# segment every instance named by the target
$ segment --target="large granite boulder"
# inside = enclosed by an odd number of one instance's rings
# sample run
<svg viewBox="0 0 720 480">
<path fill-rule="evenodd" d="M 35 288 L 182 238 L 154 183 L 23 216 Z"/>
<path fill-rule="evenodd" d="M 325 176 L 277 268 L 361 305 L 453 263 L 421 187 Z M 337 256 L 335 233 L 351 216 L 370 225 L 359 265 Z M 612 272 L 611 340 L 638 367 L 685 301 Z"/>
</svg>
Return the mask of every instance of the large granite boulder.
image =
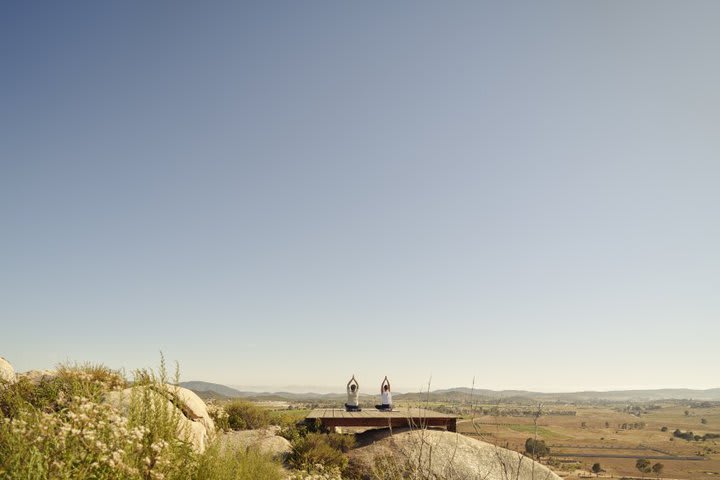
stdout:
<svg viewBox="0 0 720 480">
<path fill-rule="evenodd" d="M 14 383 L 16 379 L 15 371 L 12 365 L 6 360 L 2 357 L 0 357 L 0 383 L 4 382 L 7 383 Z"/>
<path fill-rule="evenodd" d="M 255 449 L 260 452 L 272 455 L 275 459 L 284 460 L 289 456 L 292 451 L 291 443 L 283 437 L 277 435 L 278 428 L 270 428 L 263 429 L 238 431 L 230 431 L 223 434 L 218 437 L 221 448 L 236 451 L 246 451 L 251 449 Z"/>
<path fill-rule="evenodd" d="M 197 452 L 202 453 L 207 448 L 210 437 L 214 432 L 214 426 L 211 419 L 207 414 L 207 409 L 203 401 L 192 392 L 179 392 L 180 387 L 166 385 L 164 386 L 138 386 L 119 391 L 109 392 L 105 398 L 105 402 L 113 406 L 123 415 L 128 415 L 134 395 L 144 397 L 148 400 L 149 408 L 158 409 L 157 415 L 166 413 L 175 416 L 178 420 L 178 437 L 190 443 Z M 184 404 L 183 399 L 187 399 L 191 405 Z"/>
<path fill-rule="evenodd" d="M 377 476 L 384 478 L 404 478 L 407 474 L 412 478 L 442 478 L 465 479 L 504 480 L 510 478 L 516 480 L 562 480 L 559 476 L 543 465 L 516 452 L 455 433 L 435 430 L 414 430 L 391 435 L 367 446 L 354 449 L 349 453 L 351 461 L 357 471 L 368 472 L 368 479 Z"/>
<path fill-rule="evenodd" d="M 197 394 L 190 390 L 179 386 L 168 385 L 168 391 L 177 401 L 185 416 L 191 420 L 200 423 L 207 429 L 208 433 L 212 433 L 216 430 L 214 423 L 208 412 L 207 405 Z"/>
</svg>

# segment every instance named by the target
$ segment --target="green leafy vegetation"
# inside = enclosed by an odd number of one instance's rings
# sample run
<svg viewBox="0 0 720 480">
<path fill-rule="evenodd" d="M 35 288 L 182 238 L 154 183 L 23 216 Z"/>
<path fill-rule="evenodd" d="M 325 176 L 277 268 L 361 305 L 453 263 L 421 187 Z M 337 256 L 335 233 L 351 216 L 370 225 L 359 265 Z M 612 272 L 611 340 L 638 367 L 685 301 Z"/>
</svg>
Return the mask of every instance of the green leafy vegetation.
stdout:
<svg viewBox="0 0 720 480">
<path fill-rule="evenodd" d="M 538 458 L 548 456 L 550 453 L 550 449 L 546 444 L 544 440 L 537 440 L 532 438 L 528 438 L 525 443 L 525 452 L 532 458 Z"/>
<path fill-rule="evenodd" d="M 76 479 L 181 480 L 219 480 L 241 478 L 276 480 L 281 478 L 279 464 L 266 456 L 251 450 L 239 452 L 222 451 L 214 444 L 201 453 L 194 448 L 181 423 L 183 414 L 179 408 L 172 408 L 170 389 L 172 384 L 177 382 L 178 372 L 173 382 L 168 378 L 163 358 L 158 370 L 140 370 L 135 373 L 127 411 L 121 411 L 111 402 L 104 399 L 112 392 L 124 389 L 129 384 L 121 374 L 101 366 L 91 365 L 60 366 L 55 373 L 32 381 L 25 378 L 13 384 L 0 384 L 0 478 L 12 480 Z"/>
<path fill-rule="evenodd" d="M 270 425 L 270 415 L 267 410 L 251 402 L 239 400 L 236 400 L 224 406 L 228 416 L 228 425 L 231 430 L 244 430 L 264 428 Z"/>
<path fill-rule="evenodd" d="M 636 461 L 636 469 L 642 473 L 643 474 L 650 473 L 651 471 L 651 462 L 645 458 L 641 458 Z"/>
<path fill-rule="evenodd" d="M 720 434 L 711 433 L 707 433 L 703 435 L 699 435 L 695 434 L 691 431 L 684 432 L 678 429 L 673 432 L 673 437 L 684 439 L 688 441 L 705 441 L 720 438 Z"/>
<path fill-rule="evenodd" d="M 283 476 L 279 465 L 268 456 L 252 449 L 246 452 L 237 452 L 220 449 L 218 445 L 213 445 L 199 458 L 195 477 L 199 480 L 205 479 L 222 480 L 250 479 L 265 480 L 280 480 Z"/>
<path fill-rule="evenodd" d="M 57 412 L 65 408 L 67 402 L 74 397 L 81 397 L 98 403 L 106 392 L 127 387 L 127 382 L 121 374 L 101 365 L 87 364 L 81 365 L 60 365 L 52 376 L 43 376 L 35 381 L 24 377 L 19 379 L 16 383 L 0 388 L 0 411 L 5 418 L 10 418 L 29 408 L 33 408 L 37 410 Z"/>
<path fill-rule="evenodd" d="M 509 429 L 518 432 L 533 433 L 537 432 L 537 434 L 546 437 L 551 437 L 556 436 L 555 432 L 545 427 L 535 426 L 531 424 L 514 424 L 508 426 Z"/>
<path fill-rule="evenodd" d="M 329 434 L 311 432 L 299 437 L 292 444 L 293 450 L 289 459 L 290 465 L 296 469 L 310 471 L 317 469 L 316 465 L 320 465 L 326 469 L 338 468 L 341 472 L 348 466 L 348 460 L 344 453 L 348 451 L 354 444 L 354 437 L 346 435 L 337 434 L 333 433 Z"/>
</svg>

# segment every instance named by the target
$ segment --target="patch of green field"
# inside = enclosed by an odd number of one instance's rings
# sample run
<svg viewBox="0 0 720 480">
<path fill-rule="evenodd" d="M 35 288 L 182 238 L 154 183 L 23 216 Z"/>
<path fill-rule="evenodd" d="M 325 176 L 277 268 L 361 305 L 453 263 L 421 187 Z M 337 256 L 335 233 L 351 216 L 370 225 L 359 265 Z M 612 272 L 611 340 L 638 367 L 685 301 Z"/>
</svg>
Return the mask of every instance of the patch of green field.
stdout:
<svg viewBox="0 0 720 480">
<path fill-rule="evenodd" d="M 536 429 L 535 425 L 523 424 L 514 424 L 507 427 L 515 431 L 520 432 L 535 433 Z M 550 430 L 544 427 L 538 426 L 537 428 L 537 432 L 539 435 L 548 434 L 553 434 Z"/>
<path fill-rule="evenodd" d="M 565 438 L 570 438 L 566 435 L 561 434 L 542 426 L 537 426 L 537 433 L 540 438 L 546 440 L 554 439 L 555 440 Z M 524 424 L 516 424 L 507 426 L 509 429 L 518 432 L 526 433 L 534 435 L 536 430 L 534 425 Z"/>
<path fill-rule="evenodd" d="M 292 424 L 302 420 L 309 414 L 311 410 L 307 409 L 295 409 L 291 410 L 286 410 L 270 411 L 270 417 L 273 423 L 281 425 L 286 424 Z"/>
</svg>

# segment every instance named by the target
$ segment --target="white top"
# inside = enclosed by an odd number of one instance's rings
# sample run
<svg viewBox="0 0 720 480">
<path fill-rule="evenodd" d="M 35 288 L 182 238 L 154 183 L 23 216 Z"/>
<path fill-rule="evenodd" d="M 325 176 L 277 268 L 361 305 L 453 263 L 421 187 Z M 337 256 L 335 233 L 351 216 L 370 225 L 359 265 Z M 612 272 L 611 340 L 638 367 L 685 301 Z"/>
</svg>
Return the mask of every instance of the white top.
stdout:
<svg viewBox="0 0 720 480">
<path fill-rule="evenodd" d="M 387 391 L 383 391 L 381 395 L 381 404 L 386 405 L 391 405 L 392 403 L 392 396 L 390 391 L 389 390 Z"/>
<path fill-rule="evenodd" d="M 347 387 L 347 391 L 348 399 L 347 404 L 353 406 L 358 406 L 359 404 L 359 390 L 357 387 L 354 392 L 353 392 L 349 386 Z"/>
</svg>

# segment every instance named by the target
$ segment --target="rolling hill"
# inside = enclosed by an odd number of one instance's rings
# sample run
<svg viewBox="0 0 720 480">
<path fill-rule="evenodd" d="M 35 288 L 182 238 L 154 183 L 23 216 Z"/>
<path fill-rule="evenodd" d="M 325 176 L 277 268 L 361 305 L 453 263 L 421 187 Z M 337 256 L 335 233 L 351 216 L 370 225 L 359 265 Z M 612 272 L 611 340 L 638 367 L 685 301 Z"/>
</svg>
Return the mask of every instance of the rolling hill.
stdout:
<svg viewBox="0 0 720 480">
<path fill-rule="evenodd" d="M 548 393 L 519 390 L 508 390 L 498 391 L 483 389 L 472 389 L 463 387 L 431 391 L 430 392 L 406 393 L 394 393 L 395 400 L 419 401 L 423 400 L 460 402 L 467 401 L 470 397 L 482 401 L 495 401 L 499 400 L 523 402 L 528 400 L 565 402 L 622 401 L 694 400 L 701 401 L 720 401 L 720 388 L 702 390 L 684 389 L 621 390 L 615 391 L 588 391 L 561 393 Z M 262 401 L 333 401 L 345 399 L 345 393 L 329 393 L 253 392 L 241 391 L 224 385 L 201 381 L 187 381 L 179 385 L 194 391 L 204 398 L 216 398 L 220 399 L 241 398 Z M 373 394 L 361 394 L 362 397 L 373 397 Z"/>
</svg>

